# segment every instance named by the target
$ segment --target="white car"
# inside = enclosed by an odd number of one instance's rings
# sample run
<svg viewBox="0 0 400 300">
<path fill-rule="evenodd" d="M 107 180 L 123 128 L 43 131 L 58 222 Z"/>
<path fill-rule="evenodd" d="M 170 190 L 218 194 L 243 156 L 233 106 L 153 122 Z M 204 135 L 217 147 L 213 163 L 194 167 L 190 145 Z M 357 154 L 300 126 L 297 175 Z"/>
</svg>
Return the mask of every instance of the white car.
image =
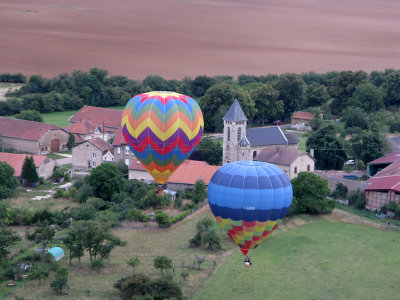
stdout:
<svg viewBox="0 0 400 300">
<path fill-rule="evenodd" d="M 349 160 L 345 162 L 345 165 L 354 165 L 354 160 Z"/>
</svg>

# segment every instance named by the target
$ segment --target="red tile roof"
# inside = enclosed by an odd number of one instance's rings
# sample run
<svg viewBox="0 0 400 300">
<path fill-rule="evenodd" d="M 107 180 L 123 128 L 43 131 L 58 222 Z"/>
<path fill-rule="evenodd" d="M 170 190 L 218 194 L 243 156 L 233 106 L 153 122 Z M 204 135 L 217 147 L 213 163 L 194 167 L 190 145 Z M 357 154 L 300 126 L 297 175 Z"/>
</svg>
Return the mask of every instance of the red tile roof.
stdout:
<svg viewBox="0 0 400 300">
<path fill-rule="evenodd" d="M 55 129 L 62 129 L 59 127 L 54 125 L 38 122 L 16 119 L 10 118 L 0 117 L 0 135 L 23 139 L 38 141 L 41 135 L 45 135 L 49 131 Z"/>
<path fill-rule="evenodd" d="M 211 179 L 214 174 L 221 166 L 215 166 L 209 165 L 199 161 L 191 161 L 182 164 L 170 177 L 166 183 L 172 183 L 195 184 L 197 180 L 202 179 L 207 186 Z"/>
<path fill-rule="evenodd" d="M 147 171 L 142 164 L 142 163 L 135 158 L 134 158 L 130 164 L 128 168 L 130 170 L 136 170 Z"/>
<path fill-rule="evenodd" d="M 311 120 L 315 117 L 312 114 L 312 113 L 300 111 L 296 112 L 294 115 L 293 114 L 291 118 L 294 119 L 302 119 Z"/>
<path fill-rule="evenodd" d="M 78 121 L 80 122 L 74 123 L 66 127 L 64 127 L 64 129 L 72 133 L 81 134 L 92 134 L 98 126 L 89 120 L 86 119 L 82 120 Z"/>
<path fill-rule="evenodd" d="M 26 156 L 32 156 L 30 155 L 25 154 L 7 153 L 0 153 L 0 160 L 1 162 L 5 162 L 7 163 L 14 168 L 15 172 L 14 176 L 20 176 L 22 172 L 22 167 Z M 51 159 L 44 155 L 32 155 L 34 159 L 34 161 L 36 168 L 40 167 L 45 161 L 47 159 Z"/>
<path fill-rule="evenodd" d="M 76 114 L 69 119 L 70 123 L 75 123 L 87 119 L 91 121 L 97 125 L 102 126 L 104 121 L 104 126 L 108 127 L 121 128 L 122 112 L 123 111 L 119 110 L 111 109 L 99 107 L 89 106 L 85 106 L 80 109 Z"/>
<path fill-rule="evenodd" d="M 103 151 L 109 150 L 111 147 L 109 143 L 105 141 L 101 138 L 99 137 L 97 137 L 92 139 L 86 140 L 86 141 L 91 143 L 96 146 Z"/>
<path fill-rule="evenodd" d="M 289 166 L 301 155 L 308 155 L 308 153 L 286 148 L 280 148 L 279 152 L 275 149 L 267 150 L 263 150 L 256 156 L 254 160 L 259 161 L 267 162 L 268 163 L 284 165 Z"/>
<path fill-rule="evenodd" d="M 382 157 L 368 163 L 368 165 L 371 164 L 377 164 L 392 163 L 400 159 L 400 152 L 392 152 Z"/>
<path fill-rule="evenodd" d="M 126 144 L 122 131 L 122 127 L 120 127 L 117 131 L 112 144 L 113 146 L 117 146 L 126 145 Z"/>
<path fill-rule="evenodd" d="M 400 176 L 400 160 L 398 160 L 383 169 L 377 173 L 371 178 L 366 182 L 371 182 L 375 181 L 375 179 L 384 177 L 399 176 Z"/>
<path fill-rule="evenodd" d="M 374 179 L 372 184 L 365 189 L 366 191 L 379 190 L 394 190 L 392 191 L 400 192 L 400 176 L 389 176 L 391 177 L 386 177 L 376 178 Z"/>
</svg>

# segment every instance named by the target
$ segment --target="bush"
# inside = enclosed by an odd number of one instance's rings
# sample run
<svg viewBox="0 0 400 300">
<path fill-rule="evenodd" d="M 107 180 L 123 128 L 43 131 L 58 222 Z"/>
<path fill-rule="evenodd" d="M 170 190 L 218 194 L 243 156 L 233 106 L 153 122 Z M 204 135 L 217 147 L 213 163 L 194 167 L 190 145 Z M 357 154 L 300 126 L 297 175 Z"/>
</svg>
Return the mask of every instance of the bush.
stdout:
<svg viewBox="0 0 400 300">
<path fill-rule="evenodd" d="M 193 191 L 194 193 L 193 189 L 187 188 L 186 188 L 183 193 L 183 198 L 186 199 L 192 199 L 193 197 Z"/>
<path fill-rule="evenodd" d="M 178 208 L 178 209 L 182 207 L 182 198 L 180 197 L 176 197 L 174 201 L 174 208 Z"/>
<path fill-rule="evenodd" d="M 397 205 L 397 206 L 394 212 L 395 212 L 395 216 L 393 216 L 397 219 L 400 219 L 400 205 Z"/>
<path fill-rule="evenodd" d="M 332 194 L 332 196 L 336 199 L 340 198 L 342 199 L 346 199 L 348 192 L 348 188 L 344 185 L 342 183 L 338 183 L 337 182 L 336 187 L 335 191 Z"/>
<path fill-rule="evenodd" d="M 53 196 L 53 198 L 57 199 L 65 197 L 65 193 L 66 194 L 62 189 L 57 189 Z"/>
<path fill-rule="evenodd" d="M 297 178 L 292 180 L 293 194 L 293 202 L 290 209 L 289 214 L 311 213 L 314 214 L 326 213 L 332 211 L 336 204 L 336 202 L 329 199 L 327 197 L 330 192 L 328 185 L 326 180 L 312 173 L 306 172 L 300 172 Z"/>
<path fill-rule="evenodd" d="M 150 216 L 145 215 L 140 209 L 135 208 L 130 210 L 129 210 L 127 215 L 126 218 L 130 221 L 148 222 L 150 221 Z"/>
<path fill-rule="evenodd" d="M 101 259 L 95 259 L 91 262 L 90 267 L 93 270 L 97 270 L 95 271 L 100 272 L 101 269 L 104 268 L 104 261 Z"/>
<path fill-rule="evenodd" d="M 172 223 L 171 222 L 169 215 L 162 211 L 156 211 L 155 218 L 155 220 L 160 228 L 165 228 L 170 227 Z"/>
</svg>

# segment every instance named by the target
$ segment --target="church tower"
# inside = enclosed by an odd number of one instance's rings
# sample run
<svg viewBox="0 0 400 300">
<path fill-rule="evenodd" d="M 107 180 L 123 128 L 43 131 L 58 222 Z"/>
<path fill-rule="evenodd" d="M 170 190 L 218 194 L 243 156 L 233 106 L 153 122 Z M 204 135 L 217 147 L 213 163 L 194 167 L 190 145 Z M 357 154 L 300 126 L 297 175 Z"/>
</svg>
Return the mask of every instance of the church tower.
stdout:
<svg viewBox="0 0 400 300">
<path fill-rule="evenodd" d="M 233 103 L 223 118 L 224 123 L 223 142 L 223 157 L 222 161 L 223 165 L 224 165 L 232 161 L 251 160 L 251 155 L 250 144 L 246 137 L 246 128 L 248 120 L 236 98 Z"/>
</svg>

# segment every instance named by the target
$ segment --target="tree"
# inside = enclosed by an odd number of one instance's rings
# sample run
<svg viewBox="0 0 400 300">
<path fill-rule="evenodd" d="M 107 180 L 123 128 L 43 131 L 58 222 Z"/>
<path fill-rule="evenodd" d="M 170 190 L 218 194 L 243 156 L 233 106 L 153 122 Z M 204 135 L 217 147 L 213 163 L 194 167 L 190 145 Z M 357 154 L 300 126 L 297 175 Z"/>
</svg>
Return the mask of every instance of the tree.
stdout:
<svg viewBox="0 0 400 300">
<path fill-rule="evenodd" d="M 336 132 L 334 127 L 330 125 L 323 127 L 316 131 L 312 131 L 306 143 L 307 151 L 314 148 L 314 156 L 316 160 L 316 168 L 321 170 L 330 169 L 338 170 L 342 168 L 343 164 L 347 158 L 347 156 L 344 150 L 343 141 L 336 136 Z"/>
<path fill-rule="evenodd" d="M 205 217 L 199 221 L 196 225 L 196 233 L 193 238 L 189 240 L 190 246 L 195 247 L 199 247 L 203 245 L 207 245 L 207 250 L 218 250 L 222 248 L 220 242 L 220 237 L 216 234 L 213 226 L 215 222 L 211 218 Z"/>
<path fill-rule="evenodd" d="M 67 144 L 68 149 L 71 150 L 75 145 L 75 138 L 74 134 L 70 133 L 69 134 L 69 138 Z"/>
<path fill-rule="evenodd" d="M 383 100 L 385 95 L 385 92 L 383 88 L 378 88 L 374 85 L 370 83 L 364 83 L 357 86 L 352 96 L 349 100 L 349 105 L 357 106 L 363 108 L 367 112 L 372 112 L 377 109 L 381 109 L 385 107 Z"/>
<path fill-rule="evenodd" d="M 207 187 L 203 180 L 201 179 L 200 179 L 196 181 L 193 194 L 193 199 L 192 199 L 195 204 L 197 204 L 204 201 L 204 200 L 207 196 Z"/>
<path fill-rule="evenodd" d="M 400 103 L 400 71 L 391 71 L 386 77 L 385 83 L 384 86 L 386 90 L 386 99 L 385 101 L 388 106 L 390 105 L 395 107 L 396 109 Z"/>
<path fill-rule="evenodd" d="M 251 119 L 256 111 L 254 102 L 250 97 L 249 93 L 240 88 L 236 89 L 226 83 L 220 83 L 209 88 L 200 100 L 200 106 L 202 110 L 204 118 L 208 122 L 205 122 L 205 130 L 209 132 L 222 131 L 223 127 L 223 123 L 222 119 L 235 99 L 237 99 L 241 106 L 247 118 Z"/>
<path fill-rule="evenodd" d="M 223 152 L 223 148 L 221 143 L 220 143 L 218 139 L 216 139 L 211 136 L 206 136 L 202 137 L 197 147 L 196 152 L 197 150 L 202 152 L 204 156 L 204 160 L 211 165 L 221 165 Z"/>
<path fill-rule="evenodd" d="M 312 173 L 308 172 L 299 172 L 298 177 L 292 180 L 293 194 L 293 202 L 290 209 L 290 214 L 295 214 L 308 213 L 317 214 L 326 213 L 332 211 L 335 206 L 335 202 L 327 198 L 330 191 L 326 180 Z"/>
<path fill-rule="evenodd" d="M 22 179 L 26 179 L 28 183 L 34 183 L 38 182 L 39 178 L 38 173 L 37 175 L 36 167 L 34 161 L 33 156 L 26 156 L 23 163 L 21 177 Z"/>
<path fill-rule="evenodd" d="M 9 253 L 9 248 L 14 245 L 19 241 L 21 240 L 21 237 L 13 231 L 9 229 L 1 224 L 0 225 L 0 266 L 4 265 L 5 259 Z"/>
<path fill-rule="evenodd" d="M 279 99 L 283 100 L 284 108 L 284 116 L 287 120 L 292 114 L 294 112 L 303 106 L 303 95 L 305 87 L 305 84 L 303 80 L 299 75 L 291 73 L 287 73 L 279 76 L 279 78 L 274 86 L 279 92 Z"/>
<path fill-rule="evenodd" d="M 14 193 L 19 184 L 18 185 L 18 181 L 14 176 L 15 171 L 14 170 L 10 165 L 4 162 L 0 162 L 0 200 L 6 198 L 11 197 Z"/>
<path fill-rule="evenodd" d="M 255 119 L 263 125 L 266 120 L 276 119 L 280 117 L 284 111 L 284 105 L 282 100 L 279 100 L 279 92 L 269 84 L 266 84 L 252 90 L 250 93 L 251 98 L 255 101 L 255 107 L 257 111 L 255 115 Z"/>
<path fill-rule="evenodd" d="M 68 283 L 68 278 L 64 276 L 62 277 L 55 277 L 55 279 L 50 283 L 50 287 L 54 290 L 53 291 L 59 295 L 62 295 L 62 290 L 67 287 Z"/>
<path fill-rule="evenodd" d="M 117 162 L 117 166 L 120 172 L 125 175 L 126 174 L 128 174 L 128 166 L 126 165 L 124 160 L 122 159 Z"/>
<path fill-rule="evenodd" d="M 153 260 L 154 263 L 154 267 L 161 270 L 161 274 L 163 275 L 163 270 L 167 270 L 172 268 L 172 260 L 165 256 L 158 256 Z"/>
<path fill-rule="evenodd" d="M 110 200 L 114 193 L 118 193 L 124 190 L 127 186 L 127 185 L 122 173 L 119 170 L 117 166 L 111 163 L 104 163 L 92 170 L 91 174 L 88 179 L 88 183 L 93 187 L 96 197 L 99 197 L 105 200 Z"/>
<path fill-rule="evenodd" d="M 140 260 L 138 256 L 134 256 L 136 257 L 131 257 L 127 262 L 128 265 L 132 267 L 132 272 L 134 273 L 132 273 L 134 276 L 135 272 L 135 268 L 138 264 L 139 266 Z"/>
<path fill-rule="evenodd" d="M 361 160 L 366 163 L 374 160 L 382 156 L 389 148 L 388 144 L 382 134 L 376 132 L 370 131 L 360 131 L 354 135 L 350 140 L 351 150 L 352 155 L 357 161 Z"/>
<path fill-rule="evenodd" d="M 20 114 L 15 115 L 15 118 L 24 120 L 40 122 L 43 122 L 43 119 L 40 113 L 41 112 L 39 112 L 35 110 L 24 110 L 19 113 Z"/>
<path fill-rule="evenodd" d="M 45 256 L 47 245 L 53 240 L 55 233 L 54 229 L 53 229 L 48 226 L 44 226 L 46 227 L 41 227 L 35 230 L 32 234 L 28 233 L 27 234 L 26 236 L 28 240 L 40 245 L 41 247 L 41 261 L 43 264 Z"/>
<path fill-rule="evenodd" d="M 71 229 L 67 232 L 66 236 L 63 240 L 63 242 L 66 247 L 69 251 L 69 261 L 70 267 L 72 264 L 72 258 L 78 258 L 79 263 L 79 267 L 81 267 L 81 257 L 84 256 L 85 245 L 84 240 L 85 235 L 84 234 L 84 228 L 80 222 L 74 222 L 71 227 Z"/>
<path fill-rule="evenodd" d="M 343 111 L 343 116 L 341 120 L 345 123 L 345 127 L 347 128 L 352 127 L 358 127 L 362 129 L 368 129 L 368 125 L 369 121 L 368 120 L 368 116 L 362 108 L 358 107 L 349 107 L 344 110 Z"/>
<path fill-rule="evenodd" d="M 166 228 L 171 226 L 171 223 L 169 215 L 162 211 L 156 211 L 155 218 L 155 220 L 160 228 Z"/>
<path fill-rule="evenodd" d="M 198 268 L 200 271 L 200 265 L 207 260 L 206 259 L 203 255 L 195 255 L 194 258 L 196 262 L 198 264 Z"/>
<path fill-rule="evenodd" d="M 216 84 L 216 80 L 214 78 L 206 76 L 207 75 L 200 75 L 195 78 L 191 83 L 190 89 L 194 97 L 202 97 L 209 88 Z"/>
<path fill-rule="evenodd" d="M 320 106 L 327 102 L 329 99 L 329 95 L 325 86 L 314 82 L 310 84 L 309 84 L 305 90 L 304 96 L 305 98 L 305 106 L 308 107 L 313 107 Z"/>
</svg>

